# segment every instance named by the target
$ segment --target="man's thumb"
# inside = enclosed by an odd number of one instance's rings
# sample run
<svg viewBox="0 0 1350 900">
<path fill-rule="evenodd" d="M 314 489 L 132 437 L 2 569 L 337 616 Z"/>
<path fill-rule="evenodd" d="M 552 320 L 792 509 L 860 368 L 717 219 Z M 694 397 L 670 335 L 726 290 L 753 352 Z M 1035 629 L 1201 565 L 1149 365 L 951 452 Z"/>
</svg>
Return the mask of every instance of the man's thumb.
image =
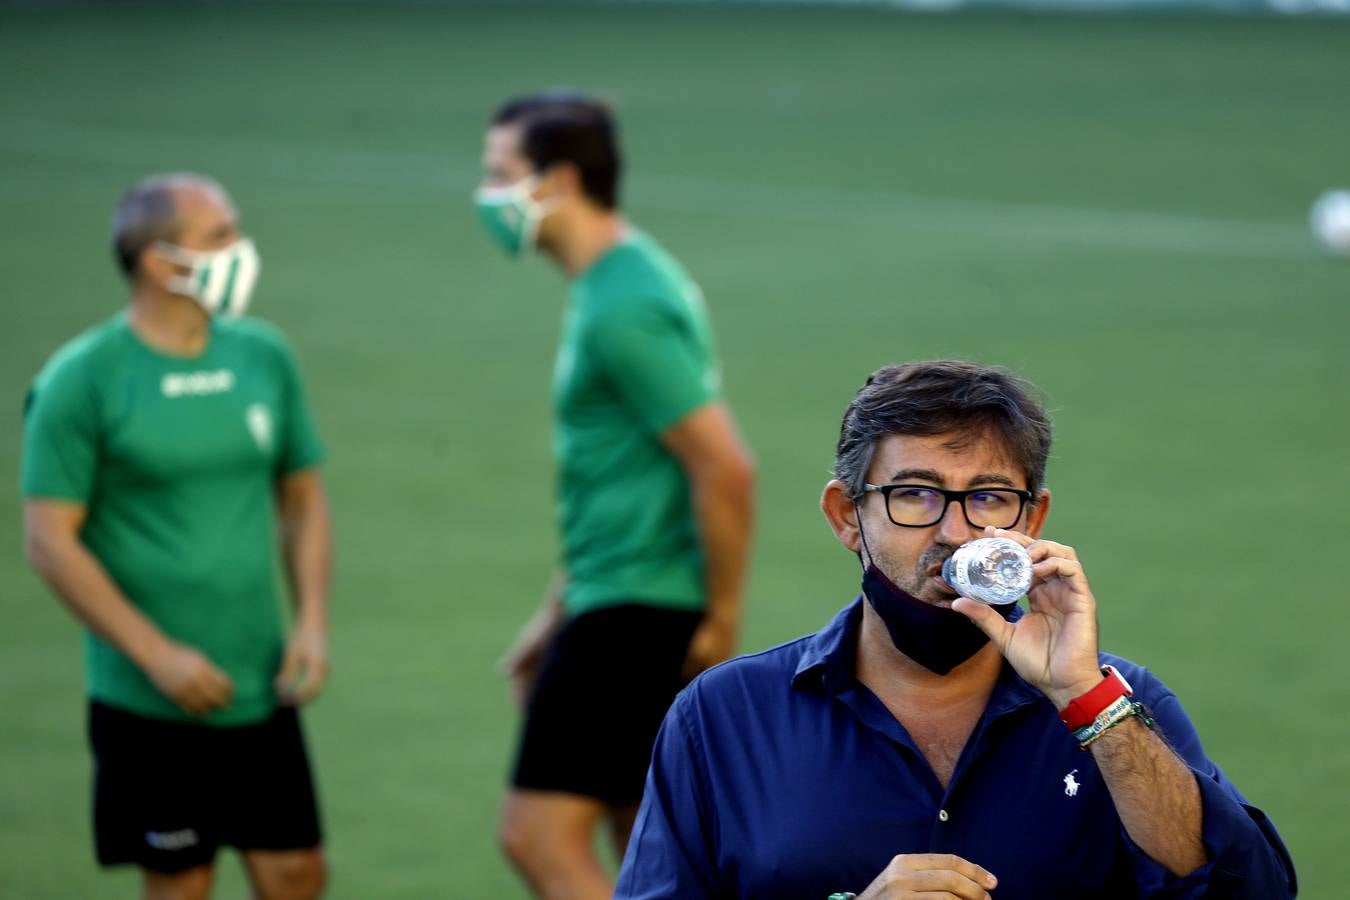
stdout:
<svg viewBox="0 0 1350 900">
<path fill-rule="evenodd" d="M 968 618 L 987 635 L 997 643 L 1001 643 L 1002 631 L 1008 624 L 1004 618 L 986 604 L 964 597 L 958 597 L 953 601 L 952 609 Z"/>
</svg>

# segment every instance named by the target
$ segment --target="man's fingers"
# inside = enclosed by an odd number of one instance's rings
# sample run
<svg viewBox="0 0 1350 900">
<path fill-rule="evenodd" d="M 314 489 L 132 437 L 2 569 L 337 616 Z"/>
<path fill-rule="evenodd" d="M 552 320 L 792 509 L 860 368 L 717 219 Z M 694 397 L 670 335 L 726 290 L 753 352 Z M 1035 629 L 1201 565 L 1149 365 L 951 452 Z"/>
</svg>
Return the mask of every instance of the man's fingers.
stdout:
<svg viewBox="0 0 1350 900">
<path fill-rule="evenodd" d="M 1015 541 L 1025 548 L 1033 563 L 1052 557 L 1057 557 L 1072 560 L 1078 560 L 1076 552 L 1073 547 L 1052 541 L 1035 539 L 1016 531 L 986 527 L 984 537 L 1004 537 Z"/>
<path fill-rule="evenodd" d="M 524 647 L 515 646 L 508 650 L 497 663 L 497 668 L 500 673 L 509 677 L 536 667 L 542 658 L 543 648 L 538 646 Z"/>
<path fill-rule="evenodd" d="M 929 869 L 913 872 L 910 876 L 912 889 L 922 897 L 930 893 L 941 895 L 945 894 L 964 900 L 987 900 L 989 895 L 981 884 L 961 873 L 950 869 Z"/>
<path fill-rule="evenodd" d="M 233 697 L 233 683 L 227 674 L 212 663 L 207 662 L 202 673 L 201 683 L 207 688 L 209 693 L 213 698 L 218 697 L 227 702 Z"/>
<path fill-rule="evenodd" d="M 897 857 L 896 861 L 901 863 L 903 867 L 912 871 L 937 871 L 946 870 L 959 874 L 969 881 L 982 887 L 994 888 L 997 884 L 997 879 L 993 874 L 979 865 L 953 854 L 914 854 Z"/>
<path fill-rule="evenodd" d="M 303 705 L 315 699 L 321 691 L 328 674 L 327 662 L 322 656 L 298 648 L 288 652 L 275 684 L 278 695 L 289 705 Z"/>
<path fill-rule="evenodd" d="M 203 716 L 215 710 L 228 705 L 228 697 L 222 692 L 218 686 L 212 686 L 203 680 L 199 680 L 189 685 L 178 700 L 179 705 L 192 715 Z"/>
<path fill-rule="evenodd" d="M 1027 546 L 1027 551 L 1030 558 L 1035 562 L 1051 557 L 1057 557 L 1072 560 L 1077 560 L 1076 551 L 1070 546 L 1046 540 L 1039 540 Z"/>
<path fill-rule="evenodd" d="M 990 526 L 985 526 L 983 537 L 1002 537 L 1011 539 L 1025 548 L 1029 548 L 1036 540 L 1020 532 L 1008 529 L 1001 529 Z"/>
<path fill-rule="evenodd" d="M 327 665 L 325 661 L 320 659 L 311 659 L 304 665 L 304 673 L 301 681 L 295 688 L 293 693 L 294 701 L 297 705 L 309 703 L 319 695 L 326 680 L 327 674 Z"/>
<path fill-rule="evenodd" d="M 233 696 L 233 684 L 224 673 L 212 666 L 205 671 L 200 683 L 201 690 L 204 697 L 211 709 L 223 708 L 229 705 Z"/>
<path fill-rule="evenodd" d="M 511 676 L 510 683 L 513 701 L 517 707 L 523 710 L 527 706 L 534 683 L 533 672 L 527 674 L 523 673 L 518 673 Z"/>
<path fill-rule="evenodd" d="M 284 695 L 291 693 L 293 685 L 301 673 L 301 655 L 296 649 L 288 647 L 284 655 L 282 665 L 274 681 L 274 686 L 277 693 Z"/>
<path fill-rule="evenodd" d="M 1032 568 L 1033 575 L 1041 581 L 1045 581 L 1053 577 L 1073 578 L 1084 574 L 1080 563 L 1074 560 L 1057 557 L 1051 557 L 1034 564 Z"/>
</svg>

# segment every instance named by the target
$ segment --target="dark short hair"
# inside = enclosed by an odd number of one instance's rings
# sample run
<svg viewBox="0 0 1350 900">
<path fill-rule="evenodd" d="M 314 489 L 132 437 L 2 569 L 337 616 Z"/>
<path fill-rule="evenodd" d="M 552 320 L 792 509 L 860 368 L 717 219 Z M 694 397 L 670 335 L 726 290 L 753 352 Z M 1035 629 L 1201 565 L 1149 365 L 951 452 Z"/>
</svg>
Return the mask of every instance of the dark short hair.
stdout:
<svg viewBox="0 0 1350 900">
<path fill-rule="evenodd" d="M 1052 425 L 1033 385 L 1005 369 L 956 360 L 937 360 L 885 366 L 871 375 L 844 412 L 836 454 L 834 476 L 848 487 L 854 497 L 860 496 L 879 440 L 892 434 L 926 436 L 953 433 L 957 445 L 989 435 L 1000 441 L 1006 453 L 1024 472 L 1028 489 L 1036 497 L 1043 483 L 1052 440 Z"/>
<path fill-rule="evenodd" d="M 530 161 L 535 172 L 541 172 L 558 163 L 570 163 L 578 168 L 585 195 L 604 209 L 617 209 L 619 202 L 619 185 L 622 163 L 614 115 L 608 104 L 571 90 L 552 90 L 511 99 L 498 109 L 492 120 L 493 126 L 522 124 L 521 152 Z"/>
<path fill-rule="evenodd" d="M 150 176 L 140 181 L 126 192 L 117 203 L 112 218 L 112 250 L 119 269 L 127 278 L 135 278 L 143 251 L 158 241 L 171 242 L 176 239 L 182 228 L 176 201 L 176 191 L 184 186 L 199 185 L 210 187 L 224 194 L 224 189 L 210 177 L 191 173 L 170 173 Z"/>
</svg>

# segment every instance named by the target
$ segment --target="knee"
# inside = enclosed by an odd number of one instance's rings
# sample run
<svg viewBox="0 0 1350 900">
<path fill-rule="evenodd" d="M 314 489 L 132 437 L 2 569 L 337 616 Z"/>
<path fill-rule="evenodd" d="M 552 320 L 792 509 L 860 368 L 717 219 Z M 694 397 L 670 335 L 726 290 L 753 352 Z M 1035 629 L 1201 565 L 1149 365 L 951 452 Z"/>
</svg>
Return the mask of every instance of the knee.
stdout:
<svg viewBox="0 0 1350 900">
<path fill-rule="evenodd" d="M 294 889 L 292 896 L 297 900 L 318 900 L 328 883 L 329 870 L 325 856 L 321 852 L 317 852 L 308 859 L 297 866 L 292 878 Z"/>
<path fill-rule="evenodd" d="M 537 847 L 540 843 L 530 823 L 526 817 L 508 810 L 502 816 L 498 826 L 497 837 L 499 847 L 508 860 L 519 869 L 525 869 L 538 855 Z"/>
<path fill-rule="evenodd" d="M 163 874 L 145 871 L 143 881 L 142 895 L 143 900 L 206 900 L 210 895 L 212 880 L 212 867 L 204 866 L 173 874 Z"/>
<path fill-rule="evenodd" d="M 322 852 L 316 851 L 278 862 L 268 873 L 266 889 L 261 893 L 264 900 L 317 900 L 322 894 L 328 882 L 328 865 Z"/>
<path fill-rule="evenodd" d="M 542 815 L 530 815 L 524 810 L 515 810 L 504 813 L 498 829 L 498 843 L 506 858 L 520 871 L 536 876 L 546 874 L 585 853 L 586 842 L 579 839 L 573 830 Z"/>
<path fill-rule="evenodd" d="M 572 878 L 578 870 L 592 871 L 596 866 L 592 846 L 595 828 L 599 823 L 601 813 L 596 803 L 569 798 L 531 798 L 512 795 L 504 802 L 497 834 L 498 843 L 513 866 L 536 885 L 551 884 L 557 877 Z"/>
</svg>

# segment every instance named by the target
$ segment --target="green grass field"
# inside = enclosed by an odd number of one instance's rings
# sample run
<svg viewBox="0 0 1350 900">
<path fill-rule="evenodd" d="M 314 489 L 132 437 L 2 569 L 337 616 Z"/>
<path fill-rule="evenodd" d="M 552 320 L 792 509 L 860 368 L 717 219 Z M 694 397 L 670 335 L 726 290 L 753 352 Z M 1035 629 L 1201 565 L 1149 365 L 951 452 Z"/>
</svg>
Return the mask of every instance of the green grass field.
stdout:
<svg viewBox="0 0 1350 900">
<path fill-rule="evenodd" d="M 755 650 L 816 628 L 857 589 L 856 563 L 835 545 L 816 508 L 843 408 L 868 371 L 885 362 L 950 354 L 1010 365 L 1040 383 L 1058 420 L 1050 536 L 1080 548 L 1100 602 L 1104 646 L 1152 666 L 1184 700 L 1216 760 L 1279 825 L 1299 865 L 1306 897 L 1345 897 L 1350 728 L 1342 661 L 1350 625 L 1343 551 L 1350 491 L 1350 262 L 1320 258 L 1305 233 L 1304 212 L 1318 191 L 1350 181 L 1350 22 L 1193 18 L 921 17 L 870 11 L 770 8 L 191 5 L 6 9 L 0 13 L 0 473 L 0 820 L 0 897 L 27 900 L 132 896 L 133 874 L 100 875 L 90 859 L 78 630 L 22 562 L 16 481 L 22 392 L 50 351 L 124 301 L 105 246 L 108 213 L 119 192 L 143 173 L 174 168 L 209 171 L 232 189 L 266 262 L 255 311 L 281 325 L 297 343 L 330 452 L 339 546 L 332 684 L 309 716 L 330 837 L 335 899 L 522 896 L 494 846 L 495 810 L 517 722 L 492 664 L 538 599 L 554 559 L 547 388 L 564 287 L 540 261 L 509 265 L 477 230 L 468 205 L 485 116 L 505 95 L 559 82 L 607 93 L 621 108 L 631 168 L 630 212 L 686 262 L 707 291 L 724 356 L 728 394 L 761 461 L 761 514 L 744 647 Z M 221 897 L 245 895 L 235 863 L 223 860 Z"/>
</svg>

